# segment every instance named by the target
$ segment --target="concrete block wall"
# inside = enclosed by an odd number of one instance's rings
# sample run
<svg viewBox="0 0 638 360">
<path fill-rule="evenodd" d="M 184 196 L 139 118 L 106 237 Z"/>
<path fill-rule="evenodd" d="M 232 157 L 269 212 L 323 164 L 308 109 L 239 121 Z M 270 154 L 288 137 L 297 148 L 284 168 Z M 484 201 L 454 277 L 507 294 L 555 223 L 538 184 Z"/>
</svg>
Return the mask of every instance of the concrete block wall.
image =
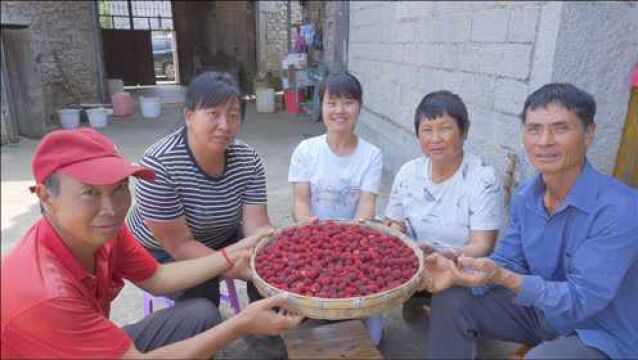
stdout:
<svg viewBox="0 0 638 360">
<path fill-rule="evenodd" d="M 563 4 L 560 32 L 558 36 L 552 78 L 556 81 L 570 82 L 589 91 L 597 99 L 597 111 L 595 119 L 597 126 L 593 145 L 589 151 L 589 156 L 598 168 L 608 173 L 613 171 L 623 127 L 627 114 L 633 68 L 638 65 L 638 3 L 614 3 L 606 2 L 581 4 L 576 2 Z"/>
<path fill-rule="evenodd" d="M 630 28 L 636 29 L 636 5 L 616 3 L 594 4 L 567 4 L 552 2 L 395 2 L 357 1 L 350 4 L 348 69 L 360 79 L 364 88 L 364 103 L 358 128 L 359 133 L 383 149 L 386 172 L 392 176 L 404 162 L 421 154 L 414 134 L 413 117 L 415 107 L 426 93 L 446 88 L 460 95 L 468 107 L 471 123 L 467 148 L 481 156 L 503 174 L 507 165 L 507 153 L 513 153 L 518 157 L 517 180 L 527 178 L 534 173 L 524 154 L 521 142 L 521 126 L 518 116 L 527 94 L 550 81 L 571 81 L 591 92 L 602 107 L 597 120 L 604 130 L 599 133 L 589 157 L 601 171 L 609 173 L 612 169 L 626 108 L 630 73 L 637 54 L 635 31 L 632 38 Z M 574 67 L 583 58 L 591 59 Z M 601 82 L 610 83 L 604 87 L 598 86 Z M 604 24 L 615 24 L 603 30 Z M 614 69 L 610 75 L 606 70 Z"/>
<path fill-rule="evenodd" d="M 36 63 L 36 68 L 43 86 L 45 115 L 49 124 L 55 123 L 57 118 L 56 109 L 70 103 L 95 103 L 99 101 L 101 88 L 98 79 L 98 64 L 96 54 L 95 22 L 91 22 L 95 15 L 95 8 L 93 2 L 57 1 L 1 1 L 1 7 L 3 23 L 11 22 L 11 18 L 20 18 L 26 22 L 31 33 L 32 47 Z"/>
</svg>

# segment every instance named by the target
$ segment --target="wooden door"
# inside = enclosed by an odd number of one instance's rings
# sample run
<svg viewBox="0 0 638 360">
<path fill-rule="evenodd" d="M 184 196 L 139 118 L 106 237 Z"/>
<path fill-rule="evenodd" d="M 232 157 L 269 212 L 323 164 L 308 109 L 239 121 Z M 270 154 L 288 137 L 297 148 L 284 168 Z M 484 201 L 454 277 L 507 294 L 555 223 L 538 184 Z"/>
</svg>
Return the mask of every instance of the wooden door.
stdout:
<svg viewBox="0 0 638 360">
<path fill-rule="evenodd" d="M 102 39 L 104 56 L 107 78 L 118 78 L 123 80 L 125 86 L 146 85 L 156 85 L 153 60 L 151 38 L 151 30 L 128 30 L 102 29 Z"/>
<path fill-rule="evenodd" d="M 13 143 L 19 142 L 19 138 L 17 121 L 15 117 L 16 113 L 15 109 L 12 109 L 14 104 L 12 100 L 13 94 L 8 89 L 9 84 L 8 71 L 5 59 L 4 45 L 3 42 L 2 35 L 0 35 L 0 59 L 1 63 L 0 74 L 0 88 L 2 101 L 0 101 L 0 127 L 1 137 L 0 144 Z"/>
<path fill-rule="evenodd" d="M 32 45 L 32 31 L 27 29 L 14 29 L 2 28 L 1 42 L 2 50 L 2 81 L 3 123 L 3 141 L 17 141 L 16 131 L 23 136 L 34 139 L 41 138 L 46 132 L 46 119 L 45 114 L 53 109 L 45 110 L 43 87 L 40 76 L 36 68 L 36 62 Z"/>
<path fill-rule="evenodd" d="M 638 66 L 636 70 L 635 80 L 636 82 L 631 90 L 628 108 L 627 116 L 616 160 L 614 172 L 614 176 L 628 185 L 638 189 Z"/>
</svg>

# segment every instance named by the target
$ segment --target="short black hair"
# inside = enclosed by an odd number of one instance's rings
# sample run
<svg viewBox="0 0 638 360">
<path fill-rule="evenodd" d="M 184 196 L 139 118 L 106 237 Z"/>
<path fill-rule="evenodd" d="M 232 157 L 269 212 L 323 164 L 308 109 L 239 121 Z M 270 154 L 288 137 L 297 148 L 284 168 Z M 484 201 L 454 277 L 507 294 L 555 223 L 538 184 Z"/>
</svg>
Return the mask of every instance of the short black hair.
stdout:
<svg viewBox="0 0 638 360">
<path fill-rule="evenodd" d="M 57 197 L 59 195 L 60 191 L 60 180 L 58 175 L 57 172 L 54 172 L 43 181 L 43 184 L 51 194 L 53 197 Z M 41 202 L 39 205 L 41 214 L 45 214 L 45 210 Z"/>
<path fill-rule="evenodd" d="M 245 104 L 242 100 L 240 88 L 234 78 L 229 74 L 225 72 L 206 71 L 196 76 L 191 82 L 188 87 L 185 98 L 185 108 L 192 111 L 210 108 L 223 104 L 233 98 L 237 98 L 240 103 L 242 115 L 244 114 Z"/>
<path fill-rule="evenodd" d="M 414 120 L 415 133 L 417 137 L 421 121 L 425 118 L 433 120 L 446 114 L 455 119 L 458 128 L 461 134 L 466 134 L 469 129 L 470 124 L 466 107 L 462 99 L 458 95 L 447 90 L 441 90 L 426 94 L 420 102 L 415 111 Z"/>
<path fill-rule="evenodd" d="M 347 72 L 342 72 L 329 75 L 322 84 L 320 88 L 320 98 L 322 102 L 326 91 L 330 93 L 331 96 L 341 97 L 356 100 L 362 105 L 362 98 L 363 94 L 362 87 L 358 79 L 353 75 Z"/>
<path fill-rule="evenodd" d="M 43 181 L 43 184 L 47 189 L 53 196 L 58 196 L 60 192 L 60 181 L 57 172 L 55 172 L 52 174 Z"/>
<path fill-rule="evenodd" d="M 359 81 L 355 76 L 348 72 L 339 72 L 329 75 L 321 84 L 319 94 L 320 103 L 318 117 L 317 121 L 321 121 L 323 116 L 322 109 L 323 100 L 326 90 L 331 96 L 342 97 L 358 101 L 360 107 L 363 103 L 363 92 L 362 87 Z"/>
<path fill-rule="evenodd" d="M 581 89 L 569 83 L 551 83 L 541 87 L 529 95 L 526 100 L 521 114 L 520 115 L 522 122 L 525 123 L 527 112 L 532 111 L 540 107 L 546 108 L 550 104 L 555 103 L 566 109 L 575 113 L 581 121 L 584 128 L 594 123 L 594 118 L 596 110 L 596 103 L 592 95 Z"/>
</svg>

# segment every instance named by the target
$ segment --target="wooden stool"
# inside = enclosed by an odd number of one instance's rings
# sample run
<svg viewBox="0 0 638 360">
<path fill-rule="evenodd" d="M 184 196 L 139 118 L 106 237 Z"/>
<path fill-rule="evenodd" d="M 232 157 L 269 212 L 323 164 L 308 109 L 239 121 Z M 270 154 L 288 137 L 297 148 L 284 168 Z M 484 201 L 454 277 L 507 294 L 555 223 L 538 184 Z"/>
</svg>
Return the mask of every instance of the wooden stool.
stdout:
<svg viewBox="0 0 638 360">
<path fill-rule="evenodd" d="M 289 359 L 293 360 L 298 359 L 383 359 L 382 355 L 374 345 L 362 321 L 360 320 L 351 320 L 334 323 L 332 323 L 308 329 L 297 329 L 286 332 L 283 336 Z"/>
<path fill-rule="evenodd" d="M 525 343 L 523 343 L 516 351 L 516 352 L 509 357 L 508 360 L 523 360 L 526 354 L 531 350 L 531 346 Z"/>
</svg>

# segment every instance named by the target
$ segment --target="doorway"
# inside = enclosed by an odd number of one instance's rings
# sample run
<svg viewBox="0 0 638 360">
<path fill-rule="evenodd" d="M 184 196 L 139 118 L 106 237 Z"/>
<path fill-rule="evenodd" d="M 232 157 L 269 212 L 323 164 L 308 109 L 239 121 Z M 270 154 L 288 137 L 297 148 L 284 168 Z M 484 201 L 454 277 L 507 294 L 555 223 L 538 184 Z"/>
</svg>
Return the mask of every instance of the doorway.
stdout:
<svg viewBox="0 0 638 360">
<path fill-rule="evenodd" d="M 2 143 L 19 142 L 19 135 L 34 139 L 38 139 L 46 133 L 46 125 L 44 95 L 40 75 L 36 70 L 36 58 L 31 44 L 33 43 L 31 30 L 26 27 L 18 26 L 3 26 L 0 36 L 0 50 L 2 94 L 2 114 L 1 118 L 2 126 Z M 55 92 L 60 94 L 69 89 L 62 87 Z"/>
<path fill-rule="evenodd" d="M 204 71 L 224 71 L 232 75 L 238 82 L 244 94 L 250 94 L 257 71 L 256 58 L 256 17 L 254 1 L 173 1 L 173 19 L 179 47 L 180 67 L 180 76 L 181 84 L 187 85 L 193 77 Z"/>
<path fill-rule="evenodd" d="M 167 84 L 175 83 L 179 81 L 177 48 L 173 26 L 173 20 L 171 2 L 167 0 L 141 1 L 127 0 L 122 1 L 108 0 L 99 0 L 98 5 L 98 13 L 100 25 L 102 32 L 102 40 L 107 78 L 118 78 L 123 80 L 125 86 Z"/>
</svg>

